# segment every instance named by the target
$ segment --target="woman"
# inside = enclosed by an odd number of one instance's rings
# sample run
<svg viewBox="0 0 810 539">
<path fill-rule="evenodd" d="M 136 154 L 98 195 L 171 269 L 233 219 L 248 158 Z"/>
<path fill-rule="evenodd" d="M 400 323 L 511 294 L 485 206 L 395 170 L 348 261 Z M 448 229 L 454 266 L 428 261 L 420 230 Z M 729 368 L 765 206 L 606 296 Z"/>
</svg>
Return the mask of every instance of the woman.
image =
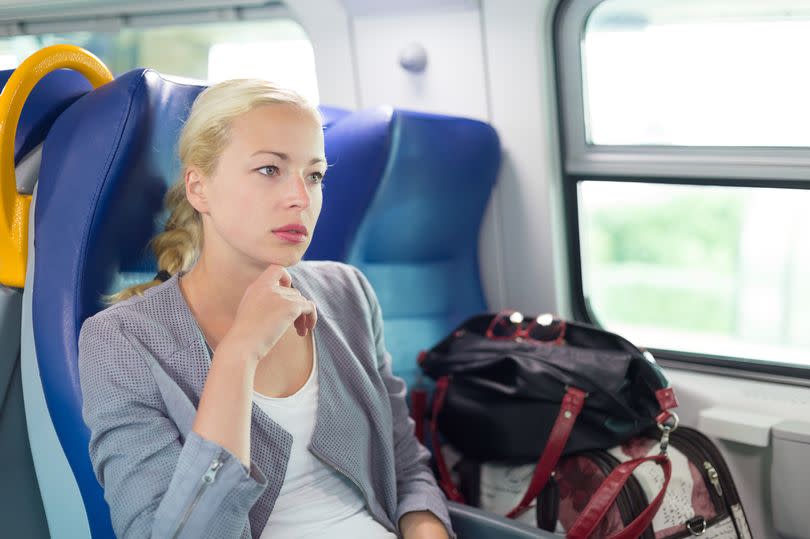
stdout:
<svg viewBox="0 0 810 539">
<path fill-rule="evenodd" d="M 155 280 L 112 296 L 115 305 L 86 320 L 80 334 L 79 359 L 84 419 L 91 431 L 89 450 L 95 473 L 105 492 L 116 534 L 121 537 L 274 537 L 453 538 L 445 501 L 427 465 L 429 454 L 413 437 L 413 422 L 407 417 L 404 382 L 391 374 L 391 360 L 383 345 L 381 308 L 367 279 L 352 266 L 329 262 L 300 262 L 313 234 L 322 204 L 322 182 L 326 169 L 320 113 L 298 95 L 257 80 L 233 80 L 210 87 L 199 95 L 178 140 L 183 179 L 166 194 L 171 214 L 164 231 L 152 241 L 160 270 Z"/>
</svg>

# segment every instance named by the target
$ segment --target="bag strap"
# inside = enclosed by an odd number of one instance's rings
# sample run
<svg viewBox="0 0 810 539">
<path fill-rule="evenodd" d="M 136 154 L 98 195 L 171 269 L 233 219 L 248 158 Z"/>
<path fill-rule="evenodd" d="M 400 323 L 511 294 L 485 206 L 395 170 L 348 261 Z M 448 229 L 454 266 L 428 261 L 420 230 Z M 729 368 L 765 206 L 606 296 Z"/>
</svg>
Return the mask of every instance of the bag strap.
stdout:
<svg viewBox="0 0 810 539">
<path fill-rule="evenodd" d="M 528 488 L 522 499 L 506 516 L 510 518 L 516 518 L 530 508 L 532 502 L 536 499 L 547 483 L 558 462 L 578 416 L 582 410 L 587 393 L 577 388 L 568 387 L 562 401 L 560 410 L 551 431 L 545 448 L 535 467 L 533 475 Z"/>
<path fill-rule="evenodd" d="M 621 531 L 612 535 L 607 539 L 634 539 L 640 536 L 650 524 L 662 504 L 671 476 L 671 463 L 666 453 L 632 460 L 623 463 L 616 467 L 604 481 L 593 495 L 585 508 L 566 534 L 566 539 L 587 539 L 593 534 L 597 526 L 604 517 L 627 481 L 637 467 L 646 462 L 654 462 L 661 466 L 664 474 L 664 481 L 660 491 L 645 510 L 640 513 L 636 518 Z"/>
<path fill-rule="evenodd" d="M 427 407 L 427 397 L 428 393 L 423 385 L 421 375 L 419 375 L 416 386 L 410 392 L 411 405 L 410 408 L 410 415 L 414 422 L 414 432 L 416 437 L 420 444 L 424 445 L 424 420 Z M 418 355 L 417 360 L 417 364 L 421 366 L 427 356 L 427 352 L 423 350 Z"/>
<path fill-rule="evenodd" d="M 411 400 L 411 417 L 414 421 L 414 434 L 419 442 L 424 445 L 424 418 L 427 405 L 427 391 L 421 388 L 412 389 L 410 394 Z"/>
<path fill-rule="evenodd" d="M 433 452 L 439 474 L 439 486 L 443 489 L 449 500 L 464 504 L 464 498 L 453 482 L 442 453 L 438 433 L 438 416 L 444 402 L 450 380 L 449 376 L 443 376 L 437 380 L 433 398 L 432 413 L 430 423 L 431 440 L 432 444 Z"/>
<path fill-rule="evenodd" d="M 562 401 L 560 411 L 550 434 L 545 448 L 535 468 L 529 487 L 518 505 L 506 515 L 510 518 L 515 518 L 527 510 L 548 482 L 567 442 L 577 418 L 583 407 L 587 393 L 577 388 L 568 387 Z M 465 503 L 462 495 L 452 480 L 441 450 L 438 432 L 438 416 L 443 406 L 450 381 L 450 376 L 443 376 L 437 381 L 433 402 L 430 424 L 433 452 L 439 474 L 439 484 L 449 499 L 461 503 Z"/>
</svg>

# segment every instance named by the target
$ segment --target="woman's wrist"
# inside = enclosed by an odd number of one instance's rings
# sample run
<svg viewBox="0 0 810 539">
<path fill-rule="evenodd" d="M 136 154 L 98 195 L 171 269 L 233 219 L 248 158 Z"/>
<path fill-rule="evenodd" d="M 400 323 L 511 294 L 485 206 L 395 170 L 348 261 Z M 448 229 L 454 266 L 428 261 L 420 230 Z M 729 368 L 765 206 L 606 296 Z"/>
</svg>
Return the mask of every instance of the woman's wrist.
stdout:
<svg viewBox="0 0 810 539">
<path fill-rule="evenodd" d="M 261 358 L 258 351 L 249 344 L 249 340 L 242 337 L 237 334 L 229 332 L 218 345 L 213 358 L 218 361 L 235 363 L 246 367 L 255 370 Z"/>
</svg>

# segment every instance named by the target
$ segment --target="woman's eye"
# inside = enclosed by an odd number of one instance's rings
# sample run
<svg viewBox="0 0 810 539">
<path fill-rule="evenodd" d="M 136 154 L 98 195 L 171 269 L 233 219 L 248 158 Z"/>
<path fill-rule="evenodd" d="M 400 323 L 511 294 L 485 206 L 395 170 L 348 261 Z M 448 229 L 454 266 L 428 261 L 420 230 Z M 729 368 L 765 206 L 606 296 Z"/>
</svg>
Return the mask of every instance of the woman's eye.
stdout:
<svg viewBox="0 0 810 539">
<path fill-rule="evenodd" d="M 278 167 L 271 165 L 267 166 L 263 166 L 256 170 L 264 175 L 271 176 L 276 175 L 280 172 L 279 171 Z"/>
<path fill-rule="evenodd" d="M 324 177 L 324 173 L 316 172 L 309 175 L 310 180 L 314 183 L 322 183 Z"/>
</svg>

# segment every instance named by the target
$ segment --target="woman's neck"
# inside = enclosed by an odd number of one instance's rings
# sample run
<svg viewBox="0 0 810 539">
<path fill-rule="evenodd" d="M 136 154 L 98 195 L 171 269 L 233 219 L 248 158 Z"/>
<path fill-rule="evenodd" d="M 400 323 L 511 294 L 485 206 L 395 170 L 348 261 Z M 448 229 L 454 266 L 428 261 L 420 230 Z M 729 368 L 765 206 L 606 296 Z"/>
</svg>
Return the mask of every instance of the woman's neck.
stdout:
<svg viewBox="0 0 810 539">
<path fill-rule="evenodd" d="M 253 275 L 243 269 L 234 271 L 216 270 L 201 257 L 193 267 L 179 279 L 179 285 L 183 294 L 210 346 L 216 348 L 219 341 L 229 329 L 235 318 L 239 305 L 247 287 L 258 277 L 258 273 Z"/>
</svg>

